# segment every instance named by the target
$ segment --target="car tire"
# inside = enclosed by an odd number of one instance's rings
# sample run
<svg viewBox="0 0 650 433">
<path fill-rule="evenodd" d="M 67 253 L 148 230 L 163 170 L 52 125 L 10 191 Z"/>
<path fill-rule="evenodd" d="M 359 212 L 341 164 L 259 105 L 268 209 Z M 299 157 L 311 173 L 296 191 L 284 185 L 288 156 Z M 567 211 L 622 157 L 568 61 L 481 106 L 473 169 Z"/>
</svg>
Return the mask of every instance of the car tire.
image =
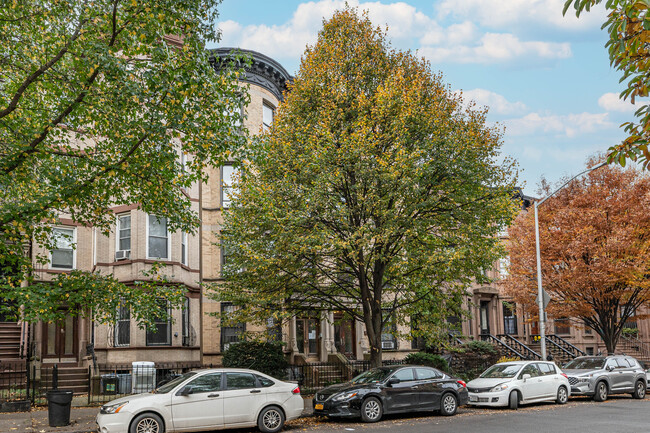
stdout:
<svg viewBox="0 0 650 433">
<path fill-rule="evenodd" d="M 603 381 L 601 381 L 596 384 L 595 388 L 595 392 L 593 397 L 594 401 L 601 402 L 605 401 L 607 399 L 608 395 L 608 389 L 607 384 Z"/>
<path fill-rule="evenodd" d="M 135 417 L 131 423 L 129 430 L 129 433 L 140 433 L 144 432 L 151 433 L 165 433 L 165 427 L 161 417 L 153 413 L 144 413 Z"/>
<path fill-rule="evenodd" d="M 556 403 L 562 405 L 567 403 L 568 399 L 568 392 L 566 387 L 564 386 L 560 386 L 557 392 Z"/>
<path fill-rule="evenodd" d="M 517 410 L 518 409 L 519 401 L 519 395 L 517 391 L 512 391 L 509 396 L 509 408 L 513 410 Z"/>
<path fill-rule="evenodd" d="M 642 381 L 644 380 L 638 380 L 635 385 L 635 389 L 633 393 L 632 392 L 632 397 L 636 399 L 641 399 L 645 398 L 646 392 L 646 384 Z"/>
<path fill-rule="evenodd" d="M 371 423 L 379 421 L 382 417 L 383 413 L 383 409 L 380 400 L 374 397 L 370 397 L 363 401 L 361 408 L 361 418 L 363 422 Z"/>
<path fill-rule="evenodd" d="M 285 420 L 285 416 L 283 412 L 279 407 L 275 406 L 270 406 L 263 409 L 259 415 L 257 424 L 259 430 L 263 433 L 275 433 L 279 431 L 283 428 Z"/>
<path fill-rule="evenodd" d="M 446 392 L 448 393 L 443 394 L 441 398 L 440 410 L 440 414 L 444 416 L 450 416 L 454 415 L 457 411 L 458 407 L 458 400 L 456 396 L 450 392 Z"/>
</svg>

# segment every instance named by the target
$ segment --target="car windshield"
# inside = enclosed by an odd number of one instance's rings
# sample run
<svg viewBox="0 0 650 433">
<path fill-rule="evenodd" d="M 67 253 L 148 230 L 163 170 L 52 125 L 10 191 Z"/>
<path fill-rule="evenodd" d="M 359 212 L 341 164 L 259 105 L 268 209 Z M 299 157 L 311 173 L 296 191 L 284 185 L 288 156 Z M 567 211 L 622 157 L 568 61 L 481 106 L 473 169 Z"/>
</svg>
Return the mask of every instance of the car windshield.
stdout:
<svg viewBox="0 0 650 433">
<path fill-rule="evenodd" d="M 352 383 L 356 384 L 371 383 L 377 383 L 383 381 L 391 372 L 391 370 L 386 368 L 374 368 L 363 373 L 359 375 L 352 379 Z"/>
<path fill-rule="evenodd" d="M 605 358 L 576 358 L 566 364 L 563 368 L 566 369 L 602 369 L 605 364 Z"/>
<path fill-rule="evenodd" d="M 498 364 L 491 367 L 479 376 L 482 378 L 511 378 L 515 376 L 522 366 L 521 364 Z"/>
<path fill-rule="evenodd" d="M 155 389 L 154 392 L 161 394 L 168 393 L 178 385 L 189 378 L 196 374 L 195 372 L 188 372 L 171 380 Z"/>
</svg>

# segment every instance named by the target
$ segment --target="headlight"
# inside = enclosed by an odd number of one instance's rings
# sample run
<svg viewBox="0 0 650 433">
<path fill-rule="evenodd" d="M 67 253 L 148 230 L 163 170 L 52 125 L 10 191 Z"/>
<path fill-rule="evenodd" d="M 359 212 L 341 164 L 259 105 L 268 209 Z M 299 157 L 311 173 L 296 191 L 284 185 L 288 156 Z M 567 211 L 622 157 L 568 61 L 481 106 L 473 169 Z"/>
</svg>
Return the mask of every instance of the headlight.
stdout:
<svg viewBox="0 0 650 433">
<path fill-rule="evenodd" d="M 581 383 L 588 383 L 590 381 L 590 377 L 580 377 L 579 379 L 578 377 L 578 382 Z"/>
<path fill-rule="evenodd" d="M 127 402 L 123 402 L 118 404 L 108 405 L 101 406 L 100 413 L 105 414 L 110 414 L 119 413 L 122 408 L 126 405 L 128 404 L 128 400 Z"/>
<path fill-rule="evenodd" d="M 336 395 L 331 399 L 334 401 L 339 401 L 351 399 L 357 395 L 357 392 L 345 392 L 347 393 L 342 393 L 338 395 Z"/>
<path fill-rule="evenodd" d="M 506 384 L 501 384 L 494 387 L 489 391 L 492 392 L 497 392 L 502 391 L 508 388 L 508 385 Z"/>
</svg>

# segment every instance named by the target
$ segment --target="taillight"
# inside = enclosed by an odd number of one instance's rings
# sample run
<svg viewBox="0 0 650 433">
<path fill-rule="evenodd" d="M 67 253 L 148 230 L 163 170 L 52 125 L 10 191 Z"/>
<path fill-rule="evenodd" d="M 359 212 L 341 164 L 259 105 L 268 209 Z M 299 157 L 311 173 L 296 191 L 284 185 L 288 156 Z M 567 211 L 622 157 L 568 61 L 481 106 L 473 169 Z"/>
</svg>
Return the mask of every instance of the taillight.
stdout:
<svg viewBox="0 0 650 433">
<path fill-rule="evenodd" d="M 458 381 L 456 382 L 464 387 L 466 387 L 466 383 L 462 380 L 456 380 Z"/>
<path fill-rule="evenodd" d="M 295 394 L 300 394 L 300 392 L 301 392 L 299 387 L 298 386 L 292 390 L 292 393 Z"/>
<path fill-rule="evenodd" d="M 565 373 L 561 373 L 561 375 L 568 379 L 568 377 Z"/>
</svg>

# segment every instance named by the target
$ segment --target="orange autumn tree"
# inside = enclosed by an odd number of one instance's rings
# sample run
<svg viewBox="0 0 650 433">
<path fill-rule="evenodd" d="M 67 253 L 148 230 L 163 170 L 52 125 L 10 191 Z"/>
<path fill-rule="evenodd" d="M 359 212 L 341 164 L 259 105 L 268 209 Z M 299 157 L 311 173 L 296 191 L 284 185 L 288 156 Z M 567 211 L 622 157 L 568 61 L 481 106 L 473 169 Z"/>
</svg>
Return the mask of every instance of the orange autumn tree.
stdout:
<svg viewBox="0 0 650 433">
<path fill-rule="evenodd" d="M 540 243 L 543 286 L 552 299 L 547 308 L 548 315 L 557 318 L 566 317 L 595 331 L 603 340 L 609 353 L 613 353 L 626 322 L 633 316 L 639 316 L 650 303 L 650 190 L 650 178 L 638 170 L 606 166 L 574 181 L 542 205 L 539 212 Z M 520 214 L 509 231 L 511 243 L 508 247 L 510 262 L 509 276 L 503 282 L 507 292 L 529 312 L 538 312 L 535 300 L 537 294 L 534 216 L 533 211 Z M 545 184 L 540 192 L 540 196 L 547 196 L 551 191 L 551 185 Z M 594 158 L 587 165 L 594 166 L 597 162 Z"/>
</svg>

